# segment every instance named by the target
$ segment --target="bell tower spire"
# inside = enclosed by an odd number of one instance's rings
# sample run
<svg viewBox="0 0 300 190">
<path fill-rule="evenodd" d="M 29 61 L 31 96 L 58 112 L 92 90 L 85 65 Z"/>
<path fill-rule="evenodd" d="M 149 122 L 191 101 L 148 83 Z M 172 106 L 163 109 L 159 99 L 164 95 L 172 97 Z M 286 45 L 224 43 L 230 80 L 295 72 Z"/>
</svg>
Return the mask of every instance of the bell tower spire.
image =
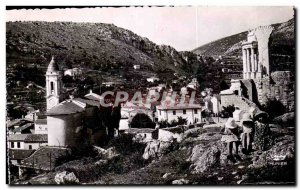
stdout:
<svg viewBox="0 0 300 190">
<path fill-rule="evenodd" d="M 55 61 L 54 56 L 52 56 L 52 58 L 48 66 L 46 73 L 46 92 L 47 106 L 47 110 L 49 110 L 54 106 L 61 102 L 62 98 L 61 89 L 62 91 L 62 75 L 59 69 L 58 65 Z"/>
</svg>

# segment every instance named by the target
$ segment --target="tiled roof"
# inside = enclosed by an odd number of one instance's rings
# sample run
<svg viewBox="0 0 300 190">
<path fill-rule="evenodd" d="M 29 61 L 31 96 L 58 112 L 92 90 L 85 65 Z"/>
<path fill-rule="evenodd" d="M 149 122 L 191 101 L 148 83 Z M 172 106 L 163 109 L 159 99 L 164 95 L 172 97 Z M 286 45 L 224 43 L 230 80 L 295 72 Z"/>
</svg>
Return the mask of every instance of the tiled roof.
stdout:
<svg viewBox="0 0 300 190">
<path fill-rule="evenodd" d="M 25 124 L 30 122 L 31 123 L 33 122 L 26 119 L 14 119 L 16 120 L 8 121 L 7 122 L 7 127 L 10 128 L 14 126 L 20 126 L 25 125 Z"/>
<path fill-rule="evenodd" d="M 47 123 L 47 119 L 37 119 L 35 122 L 35 124 L 42 124 L 46 125 Z"/>
<path fill-rule="evenodd" d="M 13 134 L 8 136 L 8 141 L 25 141 L 25 139 L 26 139 L 28 134 Z"/>
<path fill-rule="evenodd" d="M 83 112 L 85 109 L 86 104 L 85 106 L 82 102 L 79 102 L 75 100 L 68 100 L 63 102 L 51 108 L 47 113 L 48 116 L 55 115 L 65 115 L 77 113 Z M 84 105 L 80 105 L 80 103 L 82 104 Z"/>
<path fill-rule="evenodd" d="M 99 101 L 103 99 L 103 97 L 95 93 L 91 92 L 90 93 L 85 95 L 84 97 L 88 99 L 93 100 Z"/>
<path fill-rule="evenodd" d="M 13 134 L 8 136 L 8 141 L 14 141 L 31 142 L 48 142 L 48 135 L 46 134 Z"/>
<path fill-rule="evenodd" d="M 89 105 L 94 106 L 100 107 L 100 105 L 99 101 L 94 100 L 90 99 L 75 98 L 75 100 L 76 100 Z"/>
<path fill-rule="evenodd" d="M 27 129 L 31 127 L 33 127 L 33 123 L 28 123 L 24 125 L 13 130 L 14 133 L 18 132 L 22 132 L 22 131 Z"/>
<path fill-rule="evenodd" d="M 68 155 L 71 154 L 71 150 L 67 148 L 52 147 L 44 146 L 45 147 L 41 147 L 37 150 L 29 157 L 23 160 L 21 163 L 22 166 L 25 167 L 40 169 L 49 171 L 50 170 L 54 169 L 59 163 L 58 162 L 59 159 Z"/>
<path fill-rule="evenodd" d="M 14 160 L 21 160 L 27 158 L 34 152 L 36 151 L 34 150 L 27 150 L 13 149 L 9 149 L 9 159 Z"/>
</svg>

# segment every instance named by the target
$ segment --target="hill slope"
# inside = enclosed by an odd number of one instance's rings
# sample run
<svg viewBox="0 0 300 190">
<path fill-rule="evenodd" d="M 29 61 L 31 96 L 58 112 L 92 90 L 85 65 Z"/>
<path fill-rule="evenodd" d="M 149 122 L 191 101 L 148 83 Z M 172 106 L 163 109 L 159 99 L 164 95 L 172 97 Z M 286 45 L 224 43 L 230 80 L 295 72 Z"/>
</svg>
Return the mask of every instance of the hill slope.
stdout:
<svg viewBox="0 0 300 190">
<path fill-rule="evenodd" d="M 81 65 L 102 70 L 124 68 L 128 67 L 132 68 L 132 65 L 137 64 L 142 65 L 150 71 L 170 70 L 172 73 L 181 71 L 180 66 L 186 63 L 181 54 L 177 52 L 173 47 L 163 45 L 161 46 L 155 44 L 146 38 L 141 37 L 128 30 L 120 28 L 112 24 L 92 23 L 53 22 L 10 22 L 6 23 L 7 29 L 6 33 L 7 37 L 7 64 L 16 63 L 25 63 L 23 64 L 35 63 L 46 66 L 50 59 L 51 55 L 55 55 L 59 63 L 63 66 Z"/>
<path fill-rule="evenodd" d="M 223 38 L 204 45 L 197 48 L 192 51 L 194 53 L 206 56 L 217 57 L 221 55 L 234 56 L 241 56 L 241 44 L 243 40 L 246 40 L 247 36 L 247 31 L 240 33 Z M 271 44 L 271 48 L 279 49 L 274 52 L 281 53 L 293 55 L 295 54 L 295 46 L 294 23 L 294 19 L 289 20 L 289 21 L 282 23 L 272 25 L 274 29 L 271 36 L 272 40 Z"/>
</svg>

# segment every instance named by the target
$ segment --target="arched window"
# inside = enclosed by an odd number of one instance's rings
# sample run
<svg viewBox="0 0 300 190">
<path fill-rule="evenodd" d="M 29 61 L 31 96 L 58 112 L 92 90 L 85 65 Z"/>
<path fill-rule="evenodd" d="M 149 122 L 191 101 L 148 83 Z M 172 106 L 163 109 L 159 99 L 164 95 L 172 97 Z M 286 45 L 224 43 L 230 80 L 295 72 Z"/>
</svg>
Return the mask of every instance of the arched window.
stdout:
<svg viewBox="0 0 300 190">
<path fill-rule="evenodd" d="M 50 82 L 50 90 L 51 94 L 54 94 L 54 83 L 52 82 Z"/>
</svg>

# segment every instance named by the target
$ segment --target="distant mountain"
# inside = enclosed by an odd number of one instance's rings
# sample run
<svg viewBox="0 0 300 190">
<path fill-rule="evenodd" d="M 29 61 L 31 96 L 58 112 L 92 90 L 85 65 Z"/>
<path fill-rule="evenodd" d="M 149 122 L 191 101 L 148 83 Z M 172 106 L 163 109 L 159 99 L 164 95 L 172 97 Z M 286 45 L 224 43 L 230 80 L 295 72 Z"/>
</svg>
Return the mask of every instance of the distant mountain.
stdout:
<svg viewBox="0 0 300 190">
<path fill-rule="evenodd" d="M 157 45 L 146 38 L 139 36 L 128 30 L 116 26 L 112 24 L 92 23 L 53 22 L 6 22 L 7 29 L 6 32 L 7 39 L 6 43 L 7 51 L 7 64 L 17 63 L 30 64 L 34 63 L 46 66 L 50 60 L 51 56 L 55 55 L 57 60 L 61 65 L 68 66 L 80 65 L 95 69 L 104 70 L 132 68 L 133 65 L 138 64 L 145 68 L 148 71 L 144 77 L 159 73 L 170 73 L 173 77 L 174 72 L 185 73 L 184 67 L 187 63 L 185 56 L 181 52 L 177 52 L 174 48 L 164 45 Z"/>
<path fill-rule="evenodd" d="M 197 48 L 192 51 L 193 52 L 200 55 L 209 56 L 216 58 L 221 55 L 222 56 L 242 56 L 241 47 L 242 40 L 246 40 L 247 36 L 247 31 L 240 33 L 223 38 L 209 43 L 204 45 Z M 295 38 L 294 19 L 289 20 L 289 21 L 272 25 L 274 29 L 271 35 L 271 53 L 276 54 L 295 55 Z"/>
</svg>

